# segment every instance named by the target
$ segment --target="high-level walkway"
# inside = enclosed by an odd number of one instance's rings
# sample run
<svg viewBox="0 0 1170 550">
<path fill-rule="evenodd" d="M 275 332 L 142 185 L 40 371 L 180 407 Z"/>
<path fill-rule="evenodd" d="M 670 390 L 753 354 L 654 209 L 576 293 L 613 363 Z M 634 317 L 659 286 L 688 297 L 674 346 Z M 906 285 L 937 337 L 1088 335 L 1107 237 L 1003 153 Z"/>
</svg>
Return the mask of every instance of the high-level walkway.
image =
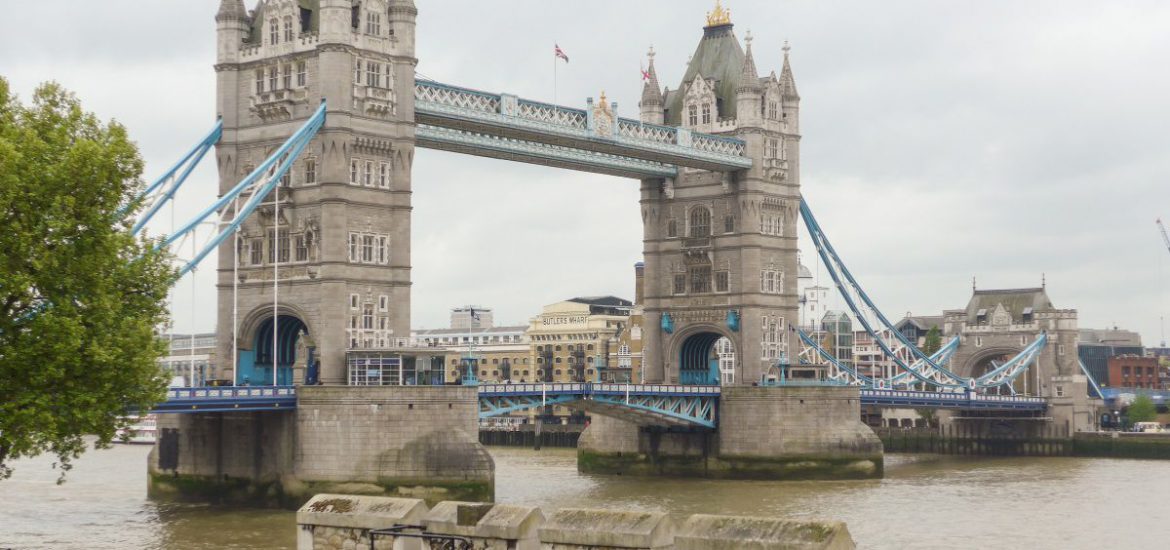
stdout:
<svg viewBox="0 0 1170 550">
<path fill-rule="evenodd" d="M 618 117 L 615 104 L 601 102 L 579 109 L 528 100 L 510 94 L 486 92 L 418 79 L 415 84 L 415 112 L 417 146 L 631 178 L 676 177 L 679 166 L 707 170 L 728 172 L 750 168 L 753 161 L 745 155 L 745 143 L 738 139 L 694 132 L 684 128 L 657 125 Z"/>
</svg>

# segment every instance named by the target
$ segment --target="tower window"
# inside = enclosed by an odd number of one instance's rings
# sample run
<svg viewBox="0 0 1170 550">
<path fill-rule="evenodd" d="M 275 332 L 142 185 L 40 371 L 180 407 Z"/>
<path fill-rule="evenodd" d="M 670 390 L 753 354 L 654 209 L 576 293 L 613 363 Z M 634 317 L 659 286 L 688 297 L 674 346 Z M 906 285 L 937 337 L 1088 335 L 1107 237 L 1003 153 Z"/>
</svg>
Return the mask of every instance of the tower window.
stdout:
<svg viewBox="0 0 1170 550">
<path fill-rule="evenodd" d="M 697 112 L 697 107 L 694 105 L 688 105 L 688 125 L 693 126 L 697 125 L 698 121 Z"/>
<path fill-rule="evenodd" d="M 689 236 L 693 238 L 710 236 L 711 232 L 710 221 L 711 223 L 711 215 L 710 210 L 703 206 L 696 206 L 691 211 L 690 215 Z"/>
<path fill-rule="evenodd" d="M 383 162 L 379 164 L 379 168 L 378 185 L 382 189 L 389 188 L 389 163 Z"/>
<path fill-rule="evenodd" d="M 294 236 L 295 261 L 300 262 L 304 262 L 308 260 L 308 243 L 305 234 L 298 234 Z"/>
<path fill-rule="evenodd" d="M 702 293 L 711 293 L 711 270 L 710 266 L 694 266 L 690 268 L 690 287 L 691 293 L 697 294 Z"/>
<path fill-rule="evenodd" d="M 716 292 L 729 292 L 729 271 L 718 271 L 714 273 L 715 289 Z"/>
<path fill-rule="evenodd" d="M 366 15 L 366 33 L 372 35 L 377 36 L 381 36 L 381 13 L 370 11 Z"/>
<path fill-rule="evenodd" d="M 730 215 L 724 216 L 724 233 L 734 233 L 734 217 Z"/>
<path fill-rule="evenodd" d="M 360 85 L 362 82 L 363 71 L 362 62 L 360 59 L 355 59 L 355 69 L 354 84 Z"/>
<path fill-rule="evenodd" d="M 366 161 L 364 164 L 364 169 L 362 179 L 363 184 L 368 187 L 373 185 L 373 167 L 374 163 L 371 161 Z"/>
<path fill-rule="evenodd" d="M 280 36 L 279 33 L 279 25 L 277 19 L 272 19 L 269 23 L 269 38 L 270 44 L 274 45 L 279 43 Z"/>
<path fill-rule="evenodd" d="M 293 18 L 290 16 L 285 16 L 283 20 L 284 36 L 284 40 L 287 42 L 291 42 L 293 39 Z"/>
<path fill-rule="evenodd" d="M 709 124 L 711 121 L 711 105 L 708 103 L 704 103 L 702 106 L 702 124 Z"/>
<path fill-rule="evenodd" d="M 673 219 L 669 219 L 667 226 L 667 237 L 677 237 L 677 222 Z"/>
<path fill-rule="evenodd" d="M 686 274 L 675 274 L 673 278 L 673 294 L 678 295 L 685 294 L 686 288 Z"/>
<path fill-rule="evenodd" d="M 269 91 L 274 91 L 278 89 L 278 68 L 274 66 L 268 69 L 268 87 Z"/>
<path fill-rule="evenodd" d="M 372 87 L 381 87 L 381 70 L 382 66 L 380 63 L 370 62 L 366 61 L 367 73 L 367 78 L 366 85 Z"/>
<path fill-rule="evenodd" d="M 262 94 L 264 91 L 265 77 L 263 69 L 257 69 L 255 72 L 255 90 L 256 94 Z"/>
<path fill-rule="evenodd" d="M 304 88 L 307 84 L 307 63 L 303 61 L 297 63 L 297 86 Z"/>
<path fill-rule="evenodd" d="M 316 170 L 316 162 L 315 158 L 308 158 L 304 160 L 304 183 L 309 184 L 316 183 L 317 179 Z"/>
<path fill-rule="evenodd" d="M 284 89 L 292 89 L 292 65 L 284 65 L 282 73 L 282 83 Z"/>
<path fill-rule="evenodd" d="M 350 183 L 355 185 L 359 184 L 359 159 L 351 159 Z"/>
</svg>

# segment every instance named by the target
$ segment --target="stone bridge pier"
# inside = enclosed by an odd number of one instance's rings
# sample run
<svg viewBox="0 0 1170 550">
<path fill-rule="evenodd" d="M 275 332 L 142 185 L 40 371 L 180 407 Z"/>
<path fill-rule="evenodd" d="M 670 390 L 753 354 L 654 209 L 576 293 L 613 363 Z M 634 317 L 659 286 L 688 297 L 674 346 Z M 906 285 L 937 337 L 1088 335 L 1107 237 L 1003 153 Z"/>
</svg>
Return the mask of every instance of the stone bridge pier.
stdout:
<svg viewBox="0 0 1170 550">
<path fill-rule="evenodd" d="M 160 438 L 148 459 L 150 496 L 155 497 L 297 508 L 316 493 L 329 492 L 420 498 L 433 502 L 444 500 L 492 500 L 494 496 L 494 462 L 477 438 L 478 398 L 474 387 L 423 386 L 353 387 L 299 387 L 297 410 L 159 415 Z"/>
<path fill-rule="evenodd" d="M 860 390 L 846 387 L 724 387 L 719 406 L 719 425 L 717 429 L 666 429 L 595 414 L 578 442 L 578 469 L 587 473 L 684 476 L 736 479 L 860 479 L 881 477 L 883 472 L 883 447 L 877 436 L 860 421 Z"/>
</svg>

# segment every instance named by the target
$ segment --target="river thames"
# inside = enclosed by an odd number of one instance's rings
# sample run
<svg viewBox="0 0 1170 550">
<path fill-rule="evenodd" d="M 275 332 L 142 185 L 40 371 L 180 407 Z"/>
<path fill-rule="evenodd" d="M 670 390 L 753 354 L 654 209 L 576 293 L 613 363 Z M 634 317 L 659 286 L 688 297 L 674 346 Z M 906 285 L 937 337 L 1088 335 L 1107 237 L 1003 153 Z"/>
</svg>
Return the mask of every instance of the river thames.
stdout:
<svg viewBox="0 0 1170 550">
<path fill-rule="evenodd" d="M 1170 461 L 1057 458 L 1000 458 L 888 455 L 885 480 L 839 482 L 748 482 L 594 476 L 576 473 L 574 450 L 491 448 L 497 463 L 497 500 L 541 506 L 547 510 L 560 507 L 603 507 L 665 511 L 674 514 L 713 513 L 844 520 L 860 548 L 889 549 L 998 548 L 1060 549 L 1121 548 L 1167 548 L 1170 531 Z M 16 463 L 15 477 L 0 484 L 0 548 L 171 549 L 282 549 L 295 547 L 295 516 L 293 512 L 154 503 L 146 499 L 145 462 L 148 446 L 118 446 L 113 449 L 87 452 L 76 464 L 66 483 L 58 486 L 49 456 Z"/>
</svg>

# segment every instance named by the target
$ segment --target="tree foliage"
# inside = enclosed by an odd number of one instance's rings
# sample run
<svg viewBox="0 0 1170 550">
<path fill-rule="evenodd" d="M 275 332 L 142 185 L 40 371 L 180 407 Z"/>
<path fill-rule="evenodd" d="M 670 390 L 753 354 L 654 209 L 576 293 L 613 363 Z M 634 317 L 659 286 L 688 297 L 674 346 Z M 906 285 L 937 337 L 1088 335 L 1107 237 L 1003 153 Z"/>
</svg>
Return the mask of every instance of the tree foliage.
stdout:
<svg viewBox="0 0 1170 550">
<path fill-rule="evenodd" d="M 154 329 L 166 319 L 165 296 L 175 274 L 164 252 L 154 252 L 155 242 L 131 236 L 122 209 L 140 188 L 143 162 L 123 127 L 115 122 L 104 123 L 82 109 L 76 97 L 51 82 L 35 90 L 30 105 L 23 105 L 10 92 L 8 82 L 0 77 L 0 255 L 0 480 L 11 476 L 13 460 L 49 452 L 56 454 L 63 479 L 72 461 L 85 450 L 84 435 L 97 435 L 97 446 L 109 445 L 128 408 L 146 410 L 164 396 L 165 383 L 157 362 L 166 349 Z"/>
<path fill-rule="evenodd" d="M 1154 421 L 1156 417 L 1156 408 L 1151 398 L 1147 395 L 1138 395 L 1129 406 L 1127 412 L 1127 418 L 1130 423 Z"/>
<path fill-rule="evenodd" d="M 923 352 L 928 355 L 932 355 L 940 350 L 942 346 L 941 332 L 937 326 L 934 326 L 929 329 L 925 337 L 923 349 Z"/>
</svg>

